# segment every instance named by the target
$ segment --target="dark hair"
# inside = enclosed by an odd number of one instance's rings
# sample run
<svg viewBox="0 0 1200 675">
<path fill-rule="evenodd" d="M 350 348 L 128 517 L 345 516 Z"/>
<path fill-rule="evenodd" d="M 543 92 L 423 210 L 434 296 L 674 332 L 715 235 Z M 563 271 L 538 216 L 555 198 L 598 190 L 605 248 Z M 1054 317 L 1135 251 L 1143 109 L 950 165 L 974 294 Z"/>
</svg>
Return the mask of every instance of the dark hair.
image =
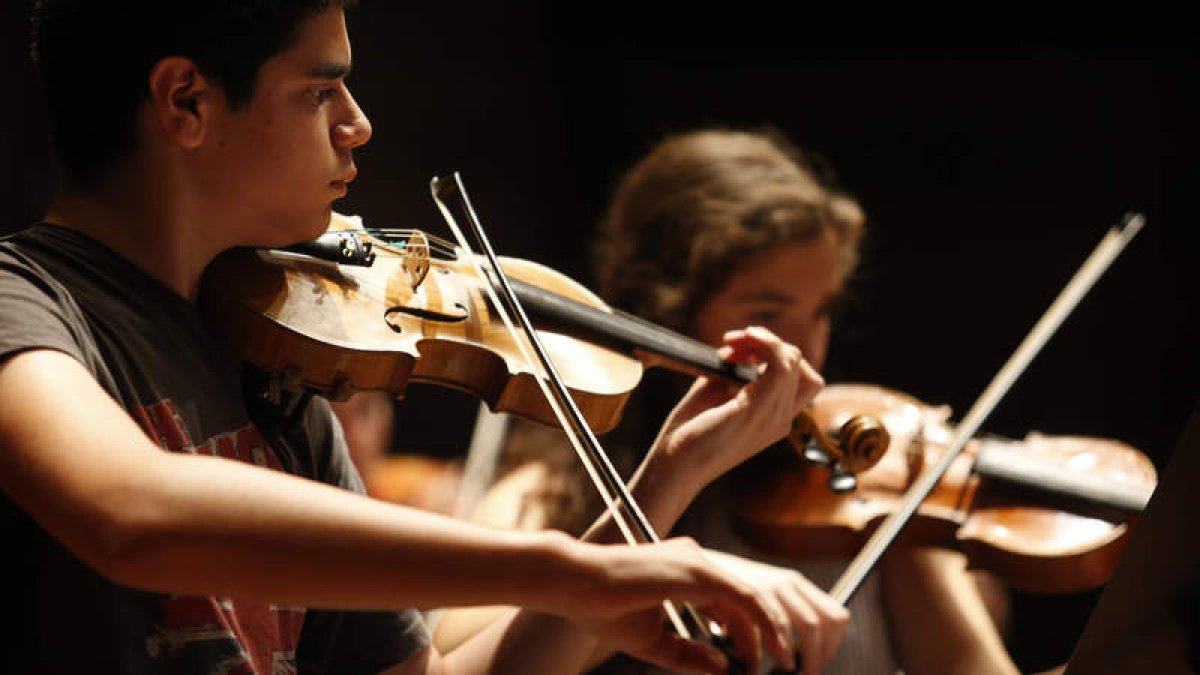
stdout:
<svg viewBox="0 0 1200 675">
<path fill-rule="evenodd" d="M 265 61 L 291 46 L 301 21 L 330 6 L 347 7 L 349 0 L 38 0 L 33 11 L 33 56 L 45 95 L 56 151 L 71 184 L 87 185 L 138 145 L 137 107 L 149 94 L 147 76 L 154 63 L 173 54 L 193 60 L 202 73 L 222 87 L 232 108 L 246 106 L 252 98 L 259 70 Z"/>
</svg>

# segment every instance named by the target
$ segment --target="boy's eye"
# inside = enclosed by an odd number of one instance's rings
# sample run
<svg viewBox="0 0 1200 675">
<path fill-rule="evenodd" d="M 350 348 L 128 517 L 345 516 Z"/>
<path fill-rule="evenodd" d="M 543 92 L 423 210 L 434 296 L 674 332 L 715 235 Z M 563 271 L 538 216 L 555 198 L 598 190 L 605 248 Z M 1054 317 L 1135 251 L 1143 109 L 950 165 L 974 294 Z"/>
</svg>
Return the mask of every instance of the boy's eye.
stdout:
<svg viewBox="0 0 1200 675">
<path fill-rule="evenodd" d="M 334 96 L 336 89 L 331 87 L 310 90 L 310 94 L 317 103 L 322 103 L 328 101 Z"/>
</svg>

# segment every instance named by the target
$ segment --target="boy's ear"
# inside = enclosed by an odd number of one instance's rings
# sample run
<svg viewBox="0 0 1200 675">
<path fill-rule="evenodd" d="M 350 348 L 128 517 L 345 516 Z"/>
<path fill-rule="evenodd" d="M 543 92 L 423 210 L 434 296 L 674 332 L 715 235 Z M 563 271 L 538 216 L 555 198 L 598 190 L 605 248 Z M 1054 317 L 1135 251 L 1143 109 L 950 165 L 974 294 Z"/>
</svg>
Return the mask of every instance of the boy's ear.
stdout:
<svg viewBox="0 0 1200 675">
<path fill-rule="evenodd" d="M 163 59 L 156 63 L 149 73 L 148 83 L 150 92 L 151 115 L 169 141 L 185 148 L 194 148 L 203 140 L 207 125 L 211 122 L 212 106 L 216 104 L 218 91 L 209 80 L 201 74 L 193 61 L 184 57 L 172 56 Z"/>
</svg>

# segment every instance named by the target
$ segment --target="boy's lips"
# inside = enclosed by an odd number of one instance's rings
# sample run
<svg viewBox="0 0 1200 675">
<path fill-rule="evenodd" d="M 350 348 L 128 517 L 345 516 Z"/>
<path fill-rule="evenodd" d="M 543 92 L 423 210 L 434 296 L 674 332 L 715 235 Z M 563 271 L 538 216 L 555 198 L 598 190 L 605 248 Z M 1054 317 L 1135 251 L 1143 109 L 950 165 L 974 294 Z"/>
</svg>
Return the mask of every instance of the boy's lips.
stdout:
<svg viewBox="0 0 1200 675">
<path fill-rule="evenodd" d="M 357 170 L 352 167 L 349 172 L 338 178 L 330 182 L 330 184 L 339 194 L 339 196 L 345 196 L 348 191 L 348 184 L 354 180 L 357 174 Z"/>
</svg>

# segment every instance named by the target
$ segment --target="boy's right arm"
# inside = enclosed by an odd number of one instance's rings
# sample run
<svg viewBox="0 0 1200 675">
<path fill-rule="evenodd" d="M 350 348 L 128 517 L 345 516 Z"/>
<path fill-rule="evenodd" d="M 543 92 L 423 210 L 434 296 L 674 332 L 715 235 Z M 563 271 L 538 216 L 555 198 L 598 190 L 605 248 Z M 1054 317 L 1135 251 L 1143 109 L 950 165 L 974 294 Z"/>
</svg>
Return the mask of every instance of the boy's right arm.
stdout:
<svg viewBox="0 0 1200 675">
<path fill-rule="evenodd" d="M 155 445 L 77 360 L 61 352 L 36 349 L 17 353 L 0 361 L 0 488 L 59 542 L 100 573 L 119 584 L 159 592 L 234 597 L 284 604 L 366 610 L 507 603 L 571 619 L 661 661 L 673 646 L 635 642 L 643 636 L 618 635 L 635 617 L 658 619 L 660 602 L 669 597 L 709 607 L 742 635 L 762 632 L 769 647 L 783 648 L 765 601 L 733 576 L 711 568 L 693 544 L 671 542 L 653 547 L 599 546 L 580 543 L 560 534 L 501 531 L 378 501 L 331 486 L 220 457 L 167 452 Z M 458 672 L 487 672 L 496 656 L 530 653 L 540 637 L 527 626 L 552 627 L 571 638 L 568 647 L 585 652 L 591 649 L 572 624 L 524 613 L 519 623 L 500 627 L 474 653 L 457 656 Z M 567 670 L 543 658 L 545 673 Z M 703 660 L 705 655 L 694 649 L 686 656 Z"/>
</svg>

